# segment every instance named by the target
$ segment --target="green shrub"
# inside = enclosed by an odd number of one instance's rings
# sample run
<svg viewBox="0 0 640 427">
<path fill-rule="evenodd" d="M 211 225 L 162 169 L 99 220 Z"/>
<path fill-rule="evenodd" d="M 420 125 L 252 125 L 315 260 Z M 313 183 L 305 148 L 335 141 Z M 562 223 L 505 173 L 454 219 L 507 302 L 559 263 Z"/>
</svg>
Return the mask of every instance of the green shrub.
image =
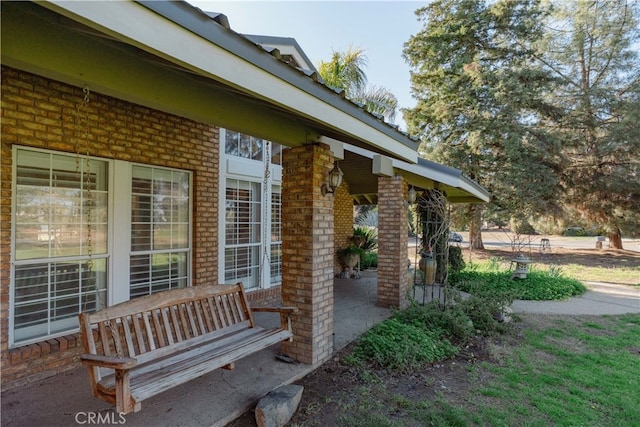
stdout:
<svg viewBox="0 0 640 427">
<path fill-rule="evenodd" d="M 358 226 L 353 228 L 353 236 L 359 236 L 363 238 L 363 243 L 360 247 L 366 251 L 371 251 L 377 249 L 377 229 L 375 228 L 364 226 Z"/>
<path fill-rule="evenodd" d="M 516 299 L 531 300 L 559 300 L 583 294 L 587 288 L 576 280 L 562 276 L 560 272 L 556 270 L 549 272 L 545 271 L 531 270 L 526 279 L 511 279 L 511 271 L 490 271 L 474 268 L 452 273 L 449 277 L 449 283 L 458 289 L 475 295 L 484 294 Z"/>
<path fill-rule="evenodd" d="M 375 252 L 364 252 L 361 256 L 361 268 L 364 269 L 372 268 L 376 268 L 378 263 L 378 254 Z"/>
<path fill-rule="evenodd" d="M 457 304 L 450 304 L 443 307 L 439 302 L 434 301 L 422 306 L 414 302 L 406 309 L 395 313 L 394 316 L 405 323 L 428 330 L 442 333 L 456 343 L 463 343 L 468 341 L 475 333 L 475 328 L 471 319 L 465 311 Z"/>
<path fill-rule="evenodd" d="M 442 334 L 402 322 L 399 318 L 390 318 L 376 325 L 361 337 L 357 342 L 353 352 L 344 360 L 353 364 L 361 364 L 367 361 L 380 367 L 407 372 L 420 367 L 427 363 L 445 359 L 456 354 L 456 348 L 446 339 L 441 337 Z"/>
<path fill-rule="evenodd" d="M 449 246 L 449 267 L 451 271 L 462 271 L 465 267 L 465 263 L 462 252 L 462 248 L 458 246 Z"/>
<path fill-rule="evenodd" d="M 510 222 L 510 226 L 513 233 L 524 235 L 532 235 L 536 234 L 536 232 L 529 222 L 523 218 L 512 218 Z"/>
<path fill-rule="evenodd" d="M 504 332 L 509 325 L 496 319 L 496 313 L 503 311 L 504 307 L 511 303 L 507 296 L 480 291 L 467 299 L 462 299 L 458 291 L 449 288 L 445 291 L 449 295 L 447 305 L 434 301 L 423 306 L 414 301 L 407 309 L 394 312 L 392 317 L 373 327 L 358 340 L 354 349 L 349 356 L 345 357 L 344 362 L 356 365 L 361 365 L 367 362 L 379 367 L 407 372 L 422 366 L 426 363 L 442 360 L 456 355 L 460 346 L 466 345 L 476 334 L 490 335 Z"/>
</svg>

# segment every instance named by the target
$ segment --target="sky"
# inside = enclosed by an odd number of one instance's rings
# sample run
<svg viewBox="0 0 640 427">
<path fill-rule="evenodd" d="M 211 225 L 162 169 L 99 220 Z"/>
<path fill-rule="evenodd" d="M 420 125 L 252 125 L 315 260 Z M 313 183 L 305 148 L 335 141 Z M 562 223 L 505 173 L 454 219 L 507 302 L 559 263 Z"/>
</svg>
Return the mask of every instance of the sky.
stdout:
<svg viewBox="0 0 640 427">
<path fill-rule="evenodd" d="M 415 102 L 411 96 L 409 66 L 402 57 L 403 45 L 422 28 L 415 14 L 417 9 L 426 5 L 426 1 L 326 1 L 322 0 L 308 1 L 222 1 L 188 0 L 188 2 L 204 11 L 222 13 L 227 16 L 231 29 L 239 33 L 286 37 L 293 37 L 316 67 L 320 61 L 330 61 L 333 51 L 345 52 L 350 46 L 363 49 L 368 62 L 364 70 L 370 85 L 381 86 L 387 89 L 397 97 L 399 109 L 415 107 Z M 403 129 L 407 129 L 399 110 L 394 121 Z"/>
</svg>

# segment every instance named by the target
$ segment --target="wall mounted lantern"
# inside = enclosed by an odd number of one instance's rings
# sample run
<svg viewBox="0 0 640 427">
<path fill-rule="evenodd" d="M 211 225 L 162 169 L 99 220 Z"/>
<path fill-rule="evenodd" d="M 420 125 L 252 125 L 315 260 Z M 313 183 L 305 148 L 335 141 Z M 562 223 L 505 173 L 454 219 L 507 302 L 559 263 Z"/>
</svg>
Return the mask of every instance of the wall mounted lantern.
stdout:
<svg viewBox="0 0 640 427">
<path fill-rule="evenodd" d="M 415 203 L 417 196 L 416 190 L 415 190 L 414 186 L 411 186 L 408 192 L 408 203 L 411 205 Z"/>
<path fill-rule="evenodd" d="M 323 183 L 321 187 L 321 192 L 323 196 L 329 193 L 335 193 L 336 188 L 340 186 L 342 182 L 343 174 L 342 170 L 338 167 L 338 162 L 334 162 L 334 168 L 329 172 L 328 177 L 328 183 Z"/>
</svg>

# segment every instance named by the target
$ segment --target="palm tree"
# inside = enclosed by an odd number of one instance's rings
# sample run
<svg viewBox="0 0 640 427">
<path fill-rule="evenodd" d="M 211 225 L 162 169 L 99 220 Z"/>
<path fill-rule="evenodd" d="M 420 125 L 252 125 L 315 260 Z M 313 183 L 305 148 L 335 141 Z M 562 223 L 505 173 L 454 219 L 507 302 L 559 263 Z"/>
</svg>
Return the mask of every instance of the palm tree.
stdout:
<svg viewBox="0 0 640 427">
<path fill-rule="evenodd" d="M 327 62 L 321 61 L 317 70 L 327 86 L 340 90 L 344 90 L 347 98 L 363 106 L 370 113 L 385 117 L 386 121 L 394 121 L 397 105 L 397 99 L 390 91 L 383 87 L 367 86 L 367 78 L 363 69 L 367 64 L 368 59 L 364 54 L 364 49 L 349 47 L 346 52 L 333 51 L 331 60 Z"/>
</svg>

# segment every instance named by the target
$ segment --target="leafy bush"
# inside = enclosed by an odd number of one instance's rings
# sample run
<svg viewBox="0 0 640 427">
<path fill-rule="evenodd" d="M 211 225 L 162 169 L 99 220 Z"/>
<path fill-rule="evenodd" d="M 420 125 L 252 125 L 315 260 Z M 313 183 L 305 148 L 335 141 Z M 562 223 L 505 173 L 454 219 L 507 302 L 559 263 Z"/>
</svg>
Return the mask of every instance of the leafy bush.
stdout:
<svg viewBox="0 0 640 427">
<path fill-rule="evenodd" d="M 462 271 L 465 267 L 465 263 L 462 252 L 462 248 L 458 246 L 449 246 L 449 266 L 450 270 L 455 271 Z"/>
<path fill-rule="evenodd" d="M 358 340 L 352 353 L 343 360 L 347 363 L 358 365 L 368 362 L 380 367 L 402 371 L 410 371 L 427 363 L 445 359 L 456 355 L 459 347 L 470 341 L 477 334 L 489 335 L 504 332 L 509 325 L 497 320 L 495 315 L 512 302 L 503 295 L 495 295 L 488 293 L 480 293 L 463 300 L 457 291 L 449 289 L 445 292 L 452 293 L 449 303 L 445 304 L 435 301 L 423 306 L 414 301 L 407 309 L 396 311 L 392 317 L 373 327 Z"/>
<path fill-rule="evenodd" d="M 441 332 L 453 341 L 457 343 L 463 343 L 468 341 L 476 332 L 473 322 L 461 306 L 457 304 L 450 304 L 444 307 L 437 301 L 434 301 L 422 306 L 414 302 L 406 309 L 395 313 L 395 317 L 405 323 L 436 332 Z"/>
<path fill-rule="evenodd" d="M 585 286 L 577 280 L 562 276 L 560 272 L 556 270 L 550 272 L 534 270 L 530 271 L 526 279 L 511 279 L 511 271 L 490 271 L 472 268 L 450 274 L 449 283 L 462 291 L 476 295 L 481 294 L 490 294 L 506 296 L 514 299 L 533 300 L 559 300 L 583 294 L 586 290 Z"/>
<path fill-rule="evenodd" d="M 361 364 L 366 361 L 371 362 L 380 367 L 408 372 L 421 366 L 426 363 L 445 359 L 456 354 L 456 348 L 446 339 L 441 337 L 442 333 L 435 332 L 406 323 L 397 318 L 392 317 L 376 325 L 359 339 L 353 352 L 346 358 L 347 362 L 354 364 Z"/>
<path fill-rule="evenodd" d="M 572 227 L 566 228 L 562 234 L 565 236 L 572 237 L 578 237 L 587 236 L 588 234 L 586 230 L 582 227 L 574 226 Z"/>
<path fill-rule="evenodd" d="M 365 253 L 361 255 L 361 268 L 364 269 L 372 268 L 376 268 L 378 264 L 378 254 L 375 252 L 363 252 Z"/>
<path fill-rule="evenodd" d="M 512 232 L 519 234 L 528 235 L 532 235 L 536 234 L 536 232 L 529 222 L 523 218 L 511 218 L 510 225 Z"/>
<path fill-rule="evenodd" d="M 375 228 L 364 226 L 358 226 L 353 228 L 353 236 L 359 236 L 363 238 L 363 244 L 360 246 L 363 250 L 368 251 L 375 250 L 377 247 L 377 229 Z"/>
</svg>

